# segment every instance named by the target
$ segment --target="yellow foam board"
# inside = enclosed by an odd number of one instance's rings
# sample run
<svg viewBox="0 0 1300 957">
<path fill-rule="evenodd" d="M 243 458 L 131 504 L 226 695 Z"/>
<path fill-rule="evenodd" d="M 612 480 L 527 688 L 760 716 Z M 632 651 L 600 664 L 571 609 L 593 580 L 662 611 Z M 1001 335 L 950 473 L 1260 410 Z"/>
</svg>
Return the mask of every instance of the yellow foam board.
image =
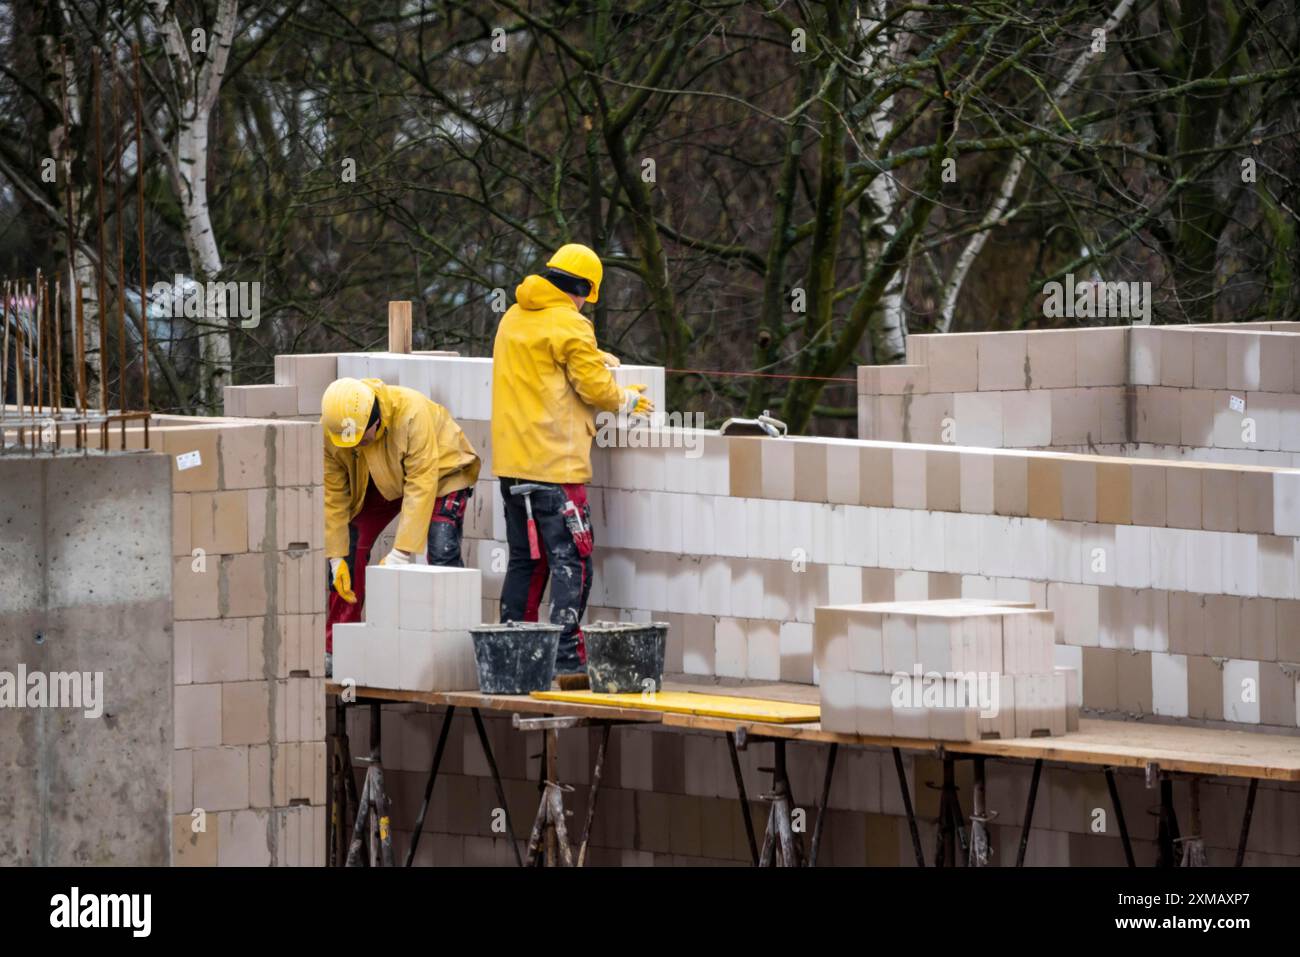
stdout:
<svg viewBox="0 0 1300 957">
<path fill-rule="evenodd" d="M 531 696 L 539 699 L 593 705 L 689 714 L 782 724 L 815 722 L 820 719 L 820 710 L 817 705 L 765 699 L 683 692 L 607 694 L 584 690 L 580 691 L 532 691 Z"/>
</svg>

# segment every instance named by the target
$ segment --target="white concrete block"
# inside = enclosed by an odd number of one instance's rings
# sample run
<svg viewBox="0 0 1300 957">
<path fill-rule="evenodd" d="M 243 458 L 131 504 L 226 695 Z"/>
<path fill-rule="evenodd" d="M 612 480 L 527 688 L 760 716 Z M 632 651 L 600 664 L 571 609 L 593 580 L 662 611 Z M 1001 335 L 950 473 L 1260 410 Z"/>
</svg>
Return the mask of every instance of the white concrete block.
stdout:
<svg viewBox="0 0 1300 957">
<path fill-rule="evenodd" d="M 1186 655 L 1153 653 L 1151 659 L 1153 712 L 1157 715 L 1176 717 L 1188 717 L 1188 687 L 1187 660 Z"/>
<path fill-rule="evenodd" d="M 1117 525 L 1115 529 L 1115 538 L 1116 584 L 1124 587 L 1135 588 L 1151 588 L 1151 530 L 1147 526 Z"/>
<path fill-rule="evenodd" d="M 777 681 L 781 679 L 781 662 L 779 632 L 779 626 L 776 622 L 761 620 L 750 620 L 746 628 L 746 677 L 750 679 Z"/>
<path fill-rule="evenodd" d="M 1182 591 L 1187 589 L 1188 558 L 1186 544 L 1186 534 L 1184 530 L 1171 528 L 1151 528 L 1151 587 Z"/>
<path fill-rule="evenodd" d="M 979 538 L 980 516 L 957 512 L 942 513 L 944 548 L 944 571 L 957 574 L 979 574 Z"/>
<path fill-rule="evenodd" d="M 939 572 L 944 571 L 944 514 L 918 509 L 910 511 L 912 552 L 912 560 L 911 567 L 917 570 Z"/>
<path fill-rule="evenodd" d="M 850 670 L 862 673 L 880 673 L 884 671 L 883 633 L 881 616 L 870 613 L 849 614 L 847 623 L 848 663 Z"/>
<path fill-rule="evenodd" d="M 1223 590 L 1226 594 L 1250 597 L 1259 595 L 1258 580 L 1258 536 L 1252 533 L 1222 533 L 1222 582 Z"/>
<path fill-rule="evenodd" d="M 334 680 L 340 682 L 350 679 L 358 686 L 369 686 L 365 664 L 366 647 L 368 626 L 363 623 L 339 623 L 333 627 L 333 651 L 332 655 Z"/>
<path fill-rule="evenodd" d="M 912 567 L 911 548 L 911 530 L 910 511 L 899 509 L 873 509 L 877 518 L 879 567 L 906 569 Z"/>
<path fill-rule="evenodd" d="M 833 605 L 848 604 L 857 604 L 862 602 L 863 573 L 861 568 L 855 566 L 839 565 L 832 565 L 827 568 L 828 594 L 828 603 Z"/>
<path fill-rule="evenodd" d="M 367 566 L 365 577 L 365 604 L 363 615 L 366 623 L 391 628 L 398 628 L 400 607 L 399 586 L 399 577 L 397 569 L 376 565 Z"/>
<path fill-rule="evenodd" d="M 365 637 L 364 668 L 368 686 L 377 688 L 396 689 L 400 688 L 400 675 L 398 629 L 386 626 L 368 625 Z"/>
<path fill-rule="evenodd" d="M 1224 592 L 1223 565 L 1224 537 L 1230 533 L 1196 530 L 1184 531 L 1187 554 L 1187 591 L 1217 594 Z"/>
<path fill-rule="evenodd" d="M 715 499 L 715 523 L 717 554 L 728 557 L 745 557 L 748 551 L 747 538 L 747 524 L 748 516 L 746 506 L 750 500 L 725 496 L 720 496 Z"/>
<path fill-rule="evenodd" d="M 1259 662 L 1236 659 L 1230 659 L 1224 663 L 1223 676 L 1223 708 L 1224 720 L 1255 724 L 1260 723 L 1260 699 Z"/>
<path fill-rule="evenodd" d="M 745 622 L 737 618 L 720 618 L 715 626 L 715 672 L 719 677 L 745 678 L 748 659 Z"/>
<path fill-rule="evenodd" d="M 844 560 L 847 564 L 866 567 L 875 567 L 878 560 L 876 516 L 877 510 L 861 506 L 850 505 L 843 507 L 842 512 L 844 527 Z"/>
<path fill-rule="evenodd" d="M 731 594 L 731 561 L 721 557 L 706 557 L 701 560 L 700 571 L 700 593 L 699 604 L 701 612 L 717 616 L 730 615 L 732 611 Z"/>
</svg>

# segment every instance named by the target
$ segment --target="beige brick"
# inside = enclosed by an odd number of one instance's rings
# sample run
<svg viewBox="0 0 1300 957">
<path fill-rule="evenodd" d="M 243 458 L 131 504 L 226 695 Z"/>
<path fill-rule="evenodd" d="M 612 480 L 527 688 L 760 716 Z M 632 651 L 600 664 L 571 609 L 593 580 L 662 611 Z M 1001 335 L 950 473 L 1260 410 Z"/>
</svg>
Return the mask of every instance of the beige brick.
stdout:
<svg viewBox="0 0 1300 957">
<path fill-rule="evenodd" d="M 1131 467 L 1126 462 L 1097 462 L 1096 488 L 1097 510 L 1097 521 L 1106 524 L 1130 524 L 1132 520 L 1132 490 Z"/>
<path fill-rule="evenodd" d="M 1090 522 L 1097 522 L 1097 502 L 1098 498 L 1097 477 L 1097 466 L 1095 462 L 1084 460 L 1062 460 L 1061 465 L 1061 518 L 1067 521 Z"/>
<path fill-rule="evenodd" d="M 860 466 L 860 504 L 877 507 L 893 507 L 893 461 L 892 452 L 889 448 L 863 447 L 861 451 Z"/>
<path fill-rule="evenodd" d="M 1128 382 L 1128 330 L 1121 327 L 1091 328 L 1080 334 L 1077 344 L 1076 378 L 1078 386 L 1122 386 Z"/>
<path fill-rule="evenodd" d="M 1202 501 L 1201 470 L 1194 466 L 1183 467 L 1171 466 L 1166 469 L 1166 497 L 1167 507 L 1166 524 L 1172 528 L 1196 529 L 1202 526 Z"/>
<path fill-rule="evenodd" d="M 994 506 L 996 514 L 1003 516 L 1028 516 L 1028 460 L 1024 456 L 1014 455 L 996 455 L 994 459 Z"/>
<path fill-rule="evenodd" d="M 1046 330 L 1027 333 L 1027 349 L 1029 368 L 1030 387 L 1036 389 L 1052 389 L 1073 388 L 1076 383 L 1076 340 L 1080 337 L 1074 330 Z"/>
<path fill-rule="evenodd" d="M 1266 471 L 1242 470 L 1236 474 L 1236 510 L 1237 524 L 1240 531 L 1271 534 L 1273 530 L 1273 485 L 1272 474 Z"/>
<path fill-rule="evenodd" d="M 213 684 L 177 686 L 174 690 L 175 730 L 174 744 L 178 748 L 192 748 L 220 745 L 222 733 L 221 686 Z"/>
<path fill-rule="evenodd" d="M 1187 660 L 1189 717 L 1216 720 L 1223 720 L 1223 669 L 1210 657 L 1189 656 Z"/>
<path fill-rule="evenodd" d="M 269 729 L 268 698 L 269 686 L 267 681 L 248 681 L 244 682 L 228 682 L 222 685 L 222 742 L 228 745 L 264 743 L 268 741 Z"/>
<path fill-rule="evenodd" d="M 183 812 L 188 813 L 194 806 L 193 793 L 193 751 L 189 749 L 174 750 L 172 763 L 173 775 L 173 810 L 178 813 Z"/>
<path fill-rule="evenodd" d="M 1149 714 L 1153 712 L 1152 672 L 1151 653 L 1142 651 L 1118 651 L 1117 656 L 1117 705 L 1119 710 L 1136 714 Z"/>
<path fill-rule="evenodd" d="M 1241 473 L 1229 468 L 1206 468 L 1201 473 L 1202 528 L 1209 530 L 1231 532 L 1238 532 L 1238 486 Z"/>
<path fill-rule="evenodd" d="M 999 332 L 979 334 L 977 346 L 978 366 L 978 391 L 997 391 L 1022 390 L 1028 388 L 1027 351 L 1027 332 Z"/>
<path fill-rule="evenodd" d="M 191 538 L 191 497 L 189 493 L 174 493 L 172 497 L 172 526 L 173 556 L 190 556 L 192 551 Z"/>
<path fill-rule="evenodd" d="M 183 557 L 175 559 L 172 572 L 173 616 L 176 620 L 210 619 L 218 617 L 219 572 L 218 557 L 202 554 L 196 557 Z"/>
<path fill-rule="evenodd" d="M 1028 498 L 1029 516 L 1037 518 L 1062 519 L 1062 460 L 1044 457 L 1035 457 L 1028 460 Z"/>
<path fill-rule="evenodd" d="M 267 610 L 267 558 L 259 552 L 225 556 L 221 560 L 221 593 L 223 601 L 222 615 L 232 617 L 251 617 L 265 614 Z"/>
<path fill-rule="evenodd" d="M 766 440 L 758 438 L 735 437 L 728 440 L 730 487 L 731 497 L 754 498 L 761 497 L 763 485 L 761 449 L 761 443 Z"/>
<path fill-rule="evenodd" d="M 243 809 L 249 806 L 249 770 L 248 749 L 241 747 L 198 748 L 193 752 L 194 772 L 194 798 L 195 806 L 203 809 L 210 814 L 215 811 Z"/>
<path fill-rule="evenodd" d="M 274 475 L 268 472 L 268 444 L 274 445 L 273 427 L 261 425 L 239 425 L 222 429 L 220 442 L 222 487 L 227 490 L 252 488 L 274 484 Z"/>
<path fill-rule="evenodd" d="M 272 802 L 271 777 L 271 764 L 270 759 L 271 749 L 269 745 L 253 745 L 248 748 L 249 778 L 249 806 L 254 807 L 269 807 Z"/>
<path fill-rule="evenodd" d="M 1167 500 L 1165 467 L 1161 465 L 1135 465 L 1131 467 L 1132 524 L 1160 527 L 1166 526 L 1167 512 Z"/>
<path fill-rule="evenodd" d="M 978 389 L 978 346 L 981 336 L 968 334 L 927 335 L 925 346 L 925 364 L 928 371 L 930 391 L 938 393 L 972 392 Z"/>
<path fill-rule="evenodd" d="M 926 485 L 926 507 L 933 511 L 961 511 L 961 456 L 955 451 L 926 451 L 925 481 Z"/>
<path fill-rule="evenodd" d="M 216 619 L 212 620 L 176 622 L 175 627 L 178 636 L 185 633 L 190 644 L 192 681 L 200 684 L 227 681 L 243 681 L 249 676 L 247 624 L 245 619 Z"/>
<path fill-rule="evenodd" d="M 217 489 L 220 475 L 218 453 L 220 429 L 213 427 L 183 427 L 161 429 L 161 449 L 172 458 L 172 492 L 212 491 Z M 200 464 L 192 467 L 180 468 L 176 457 L 191 452 L 199 452 Z"/>
<path fill-rule="evenodd" d="M 233 413 L 227 410 L 227 415 L 237 414 L 251 418 L 269 418 L 290 417 L 298 414 L 298 402 L 297 387 L 290 385 L 251 385 L 229 388 L 225 391 L 228 399 L 232 391 L 241 393 L 242 413 Z"/>
<path fill-rule="evenodd" d="M 203 823 L 207 825 L 203 831 L 194 831 L 195 820 L 189 813 L 174 816 L 172 840 L 173 846 L 173 865 L 178 866 L 205 867 L 215 867 L 218 863 L 218 834 L 215 815 Z"/>
<path fill-rule="evenodd" d="M 241 866 L 266 867 L 271 863 L 268 835 L 268 812 L 261 810 L 241 810 L 229 812 L 221 812 L 216 815 L 218 832 L 218 867 Z M 212 826 L 211 817 L 208 823 Z"/>
<path fill-rule="evenodd" d="M 1083 707 L 1107 711 L 1117 710 L 1118 705 L 1118 671 L 1120 652 L 1114 649 L 1086 647 L 1082 649 L 1083 677 Z"/>
</svg>

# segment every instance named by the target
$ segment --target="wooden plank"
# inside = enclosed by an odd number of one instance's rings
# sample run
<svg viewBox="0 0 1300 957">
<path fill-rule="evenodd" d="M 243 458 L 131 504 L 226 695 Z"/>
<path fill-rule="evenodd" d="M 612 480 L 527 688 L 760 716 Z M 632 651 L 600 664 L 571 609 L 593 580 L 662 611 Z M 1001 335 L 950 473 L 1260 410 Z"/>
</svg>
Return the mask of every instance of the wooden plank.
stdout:
<svg viewBox="0 0 1300 957">
<path fill-rule="evenodd" d="M 1142 768 L 1153 761 L 1166 771 L 1248 779 L 1300 782 L 1300 738 L 1284 735 L 1127 721 L 1082 720 L 1078 731 L 1056 737 L 974 741 L 942 741 L 859 736 L 825 731 L 815 722 L 778 724 L 751 720 L 549 700 L 524 696 L 485 695 L 478 692 L 407 692 L 382 689 L 356 688 L 358 698 L 480 708 L 497 711 L 552 714 L 641 722 L 722 733 L 740 730 L 762 737 L 866 747 L 893 748 L 925 753 L 947 753 L 1029 760 L 1041 759 L 1070 764 Z M 728 696 L 811 703 L 819 698 L 817 687 L 786 683 L 768 683 L 732 687 L 707 679 L 665 678 L 665 691 L 716 693 L 724 689 Z M 343 687 L 329 681 L 326 693 L 341 694 Z"/>
<path fill-rule="evenodd" d="M 392 353 L 410 354 L 412 350 L 413 337 L 412 312 L 412 301 L 390 301 L 388 305 L 388 351 Z"/>
<path fill-rule="evenodd" d="M 359 700 L 423 704 L 433 706 L 453 706 L 484 710 L 584 717 L 611 720 L 657 723 L 660 716 L 656 712 L 615 707 L 544 701 L 527 696 L 491 695 L 475 691 L 453 692 L 429 692 L 407 691 L 359 686 L 347 689 Z M 346 689 L 341 685 L 329 680 L 325 689 L 327 694 L 340 695 Z"/>
<path fill-rule="evenodd" d="M 809 723 L 820 717 L 820 708 L 816 705 L 748 696 L 734 696 L 688 691 L 665 690 L 655 694 L 603 694 L 587 690 L 533 692 L 532 697 L 540 700 L 592 704 L 608 702 L 620 707 L 660 712 L 664 714 L 687 714 L 725 718 L 769 724 Z"/>
</svg>

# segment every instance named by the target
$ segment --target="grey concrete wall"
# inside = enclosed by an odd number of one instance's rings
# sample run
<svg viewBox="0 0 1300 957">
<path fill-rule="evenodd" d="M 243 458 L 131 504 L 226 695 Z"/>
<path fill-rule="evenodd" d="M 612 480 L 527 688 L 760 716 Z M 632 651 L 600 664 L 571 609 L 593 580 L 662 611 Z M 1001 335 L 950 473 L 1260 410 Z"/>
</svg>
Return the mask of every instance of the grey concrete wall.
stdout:
<svg viewBox="0 0 1300 957">
<path fill-rule="evenodd" d="M 168 457 L 154 453 L 62 453 L 58 455 L 0 452 L 0 683 L 24 666 L 28 673 L 102 672 L 101 713 L 89 718 L 81 708 L 0 707 L 0 865 L 166 865 L 170 862 L 173 725 L 173 642 L 171 576 L 171 471 Z"/>
</svg>

